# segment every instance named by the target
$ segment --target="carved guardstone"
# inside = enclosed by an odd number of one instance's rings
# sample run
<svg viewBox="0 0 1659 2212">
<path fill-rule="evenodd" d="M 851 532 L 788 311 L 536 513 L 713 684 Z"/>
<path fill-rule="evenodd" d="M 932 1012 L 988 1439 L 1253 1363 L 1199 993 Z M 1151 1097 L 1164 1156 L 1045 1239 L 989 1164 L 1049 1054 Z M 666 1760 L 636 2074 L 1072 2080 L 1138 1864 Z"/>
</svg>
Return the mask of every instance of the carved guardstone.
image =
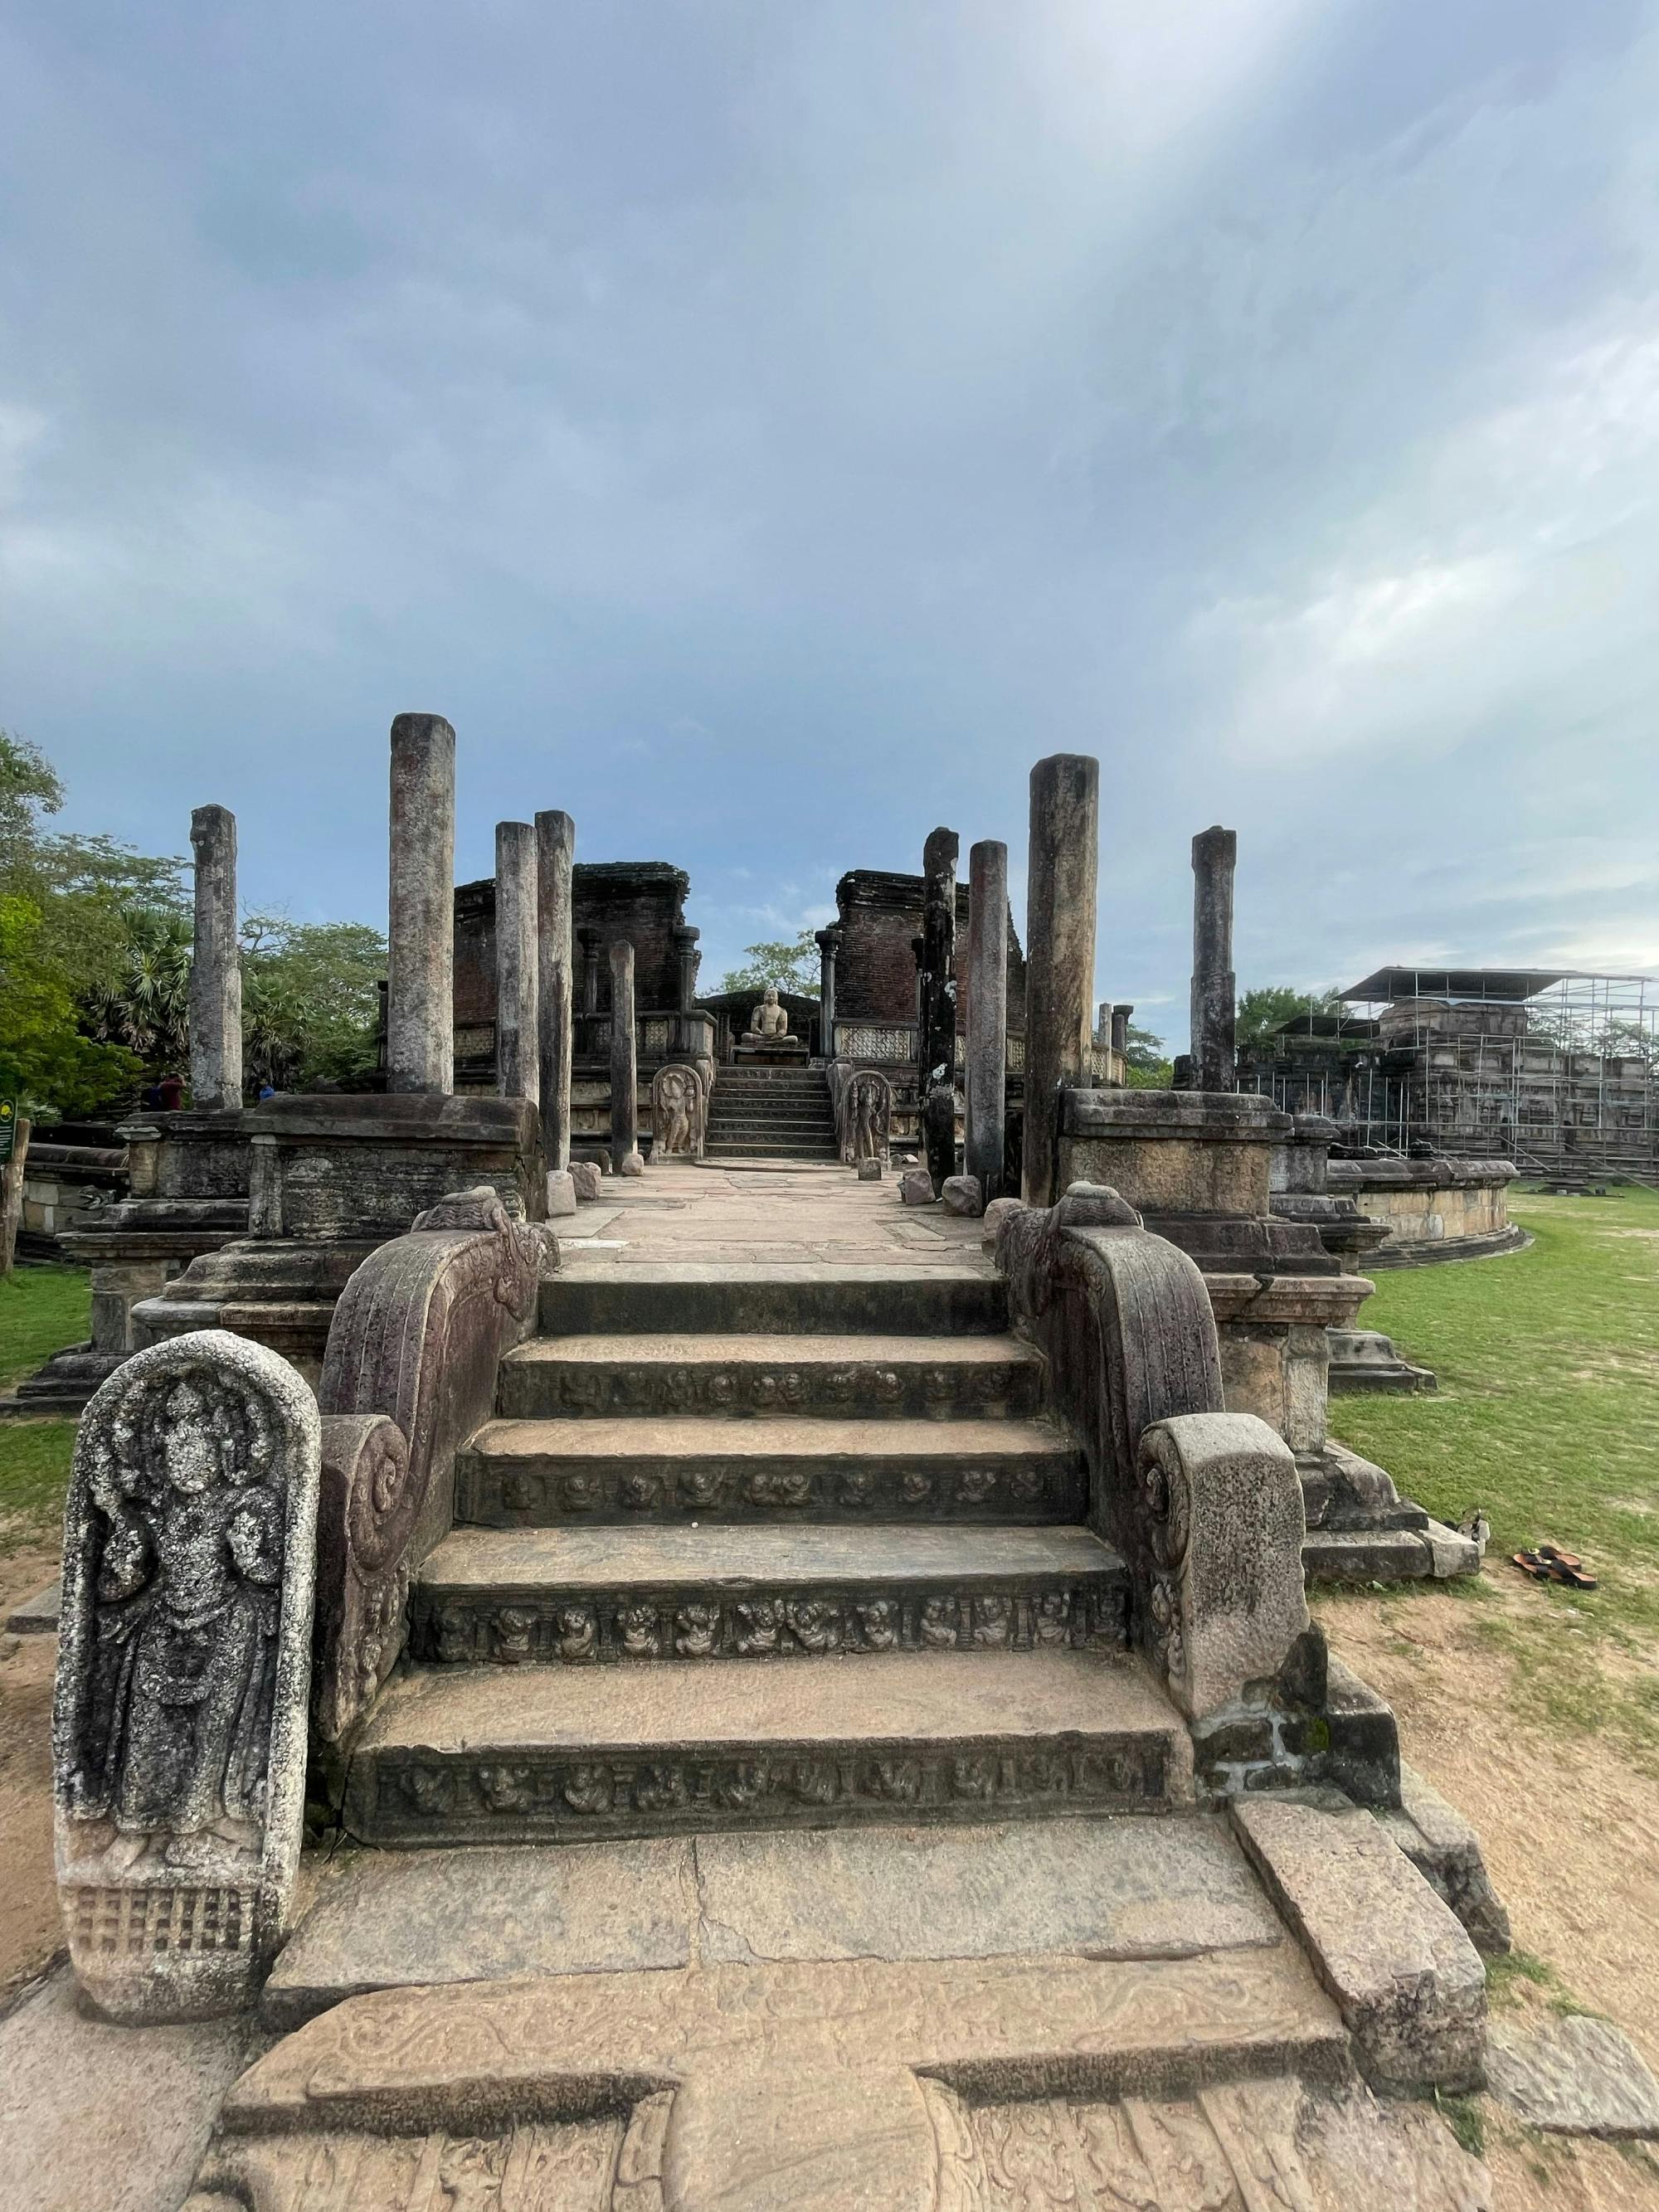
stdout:
<svg viewBox="0 0 1659 2212">
<path fill-rule="evenodd" d="M 653 1078 L 651 1088 L 653 1159 L 678 1158 L 696 1160 L 702 1157 L 706 1120 L 702 1085 L 696 1068 L 678 1064 L 660 1068 Z"/>
<path fill-rule="evenodd" d="M 266 1347 L 216 1329 L 185 1335 L 136 1354 L 95 1393 L 82 1420 L 66 1507 L 63 1611 L 53 1723 L 56 1871 L 73 1966 L 84 1990 L 106 2014 L 134 2023 L 212 2018 L 249 2005 L 284 1934 L 298 1869 L 304 1805 L 320 1423 L 313 1398 L 295 1370 Z"/>
<path fill-rule="evenodd" d="M 889 1158 L 893 1089 L 886 1078 L 874 1069 L 864 1069 L 856 1073 L 841 1091 L 838 1134 L 842 1158 L 848 1165 L 860 1165 L 867 1160 L 884 1164 Z"/>
</svg>

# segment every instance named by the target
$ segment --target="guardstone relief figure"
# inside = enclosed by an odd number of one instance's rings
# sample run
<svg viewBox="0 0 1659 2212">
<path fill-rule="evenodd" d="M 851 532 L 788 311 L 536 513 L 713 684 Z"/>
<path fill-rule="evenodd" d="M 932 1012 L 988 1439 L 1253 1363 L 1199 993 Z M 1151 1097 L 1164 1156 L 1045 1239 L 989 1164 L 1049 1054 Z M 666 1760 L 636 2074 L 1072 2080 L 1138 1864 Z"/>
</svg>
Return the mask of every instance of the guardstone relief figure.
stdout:
<svg viewBox="0 0 1659 2212">
<path fill-rule="evenodd" d="M 659 1070 L 652 1082 L 652 1109 L 654 1157 L 701 1158 L 702 1151 L 704 1107 L 702 1086 L 696 1068 L 674 1065 Z"/>
<path fill-rule="evenodd" d="M 132 1357 L 96 1392 L 82 1420 L 65 1516 L 64 1594 L 53 1726 L 58 1875 L 76 1972 L 100 2007 L 124 2018 L 204 2018 L 246 2001 L 280 1934 L 297 1866 L 303 1803 L 319 1450 L 316 1403 L 295 1370 L 264 1347 L 216 1330 L 175 1339 Z"/>
<path fill-rule="evenodd" d="M 842 1108 L 841 1148 L 844 1162 L 854 1165 L 866 1158 L 884 1162 L 888 1159 L 892 1101 L 891 1086 L 886 1078 L 875 1070 L 863 1070 L 854 1077 L 843 1094 Z"/>
</svg>

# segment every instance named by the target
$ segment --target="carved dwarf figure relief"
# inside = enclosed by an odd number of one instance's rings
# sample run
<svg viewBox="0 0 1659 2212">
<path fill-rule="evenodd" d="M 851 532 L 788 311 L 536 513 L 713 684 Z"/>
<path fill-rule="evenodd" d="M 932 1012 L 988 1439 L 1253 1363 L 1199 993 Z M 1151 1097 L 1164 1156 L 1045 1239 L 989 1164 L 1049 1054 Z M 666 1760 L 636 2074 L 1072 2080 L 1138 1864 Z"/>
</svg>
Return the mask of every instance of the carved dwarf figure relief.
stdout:
<svg viewBox="0 0 1659 2212">
<path fill-rule="evenodd" d="M 316 1401 L 295 1370 L 264 1347 L 216 1330 L 180 1337 L 132 1357 L 96 1393 L 82 1420 L 65 1516 L 64 1594 L 53 1723 L 58 1876 L 76 1974 L 100 2007 L 121 2018 L 157 2020 L 209 2017 L 248 2002 L 281 1935 L 297 1868 L 303 1808 L 319 1447 Z"/>
</svg>

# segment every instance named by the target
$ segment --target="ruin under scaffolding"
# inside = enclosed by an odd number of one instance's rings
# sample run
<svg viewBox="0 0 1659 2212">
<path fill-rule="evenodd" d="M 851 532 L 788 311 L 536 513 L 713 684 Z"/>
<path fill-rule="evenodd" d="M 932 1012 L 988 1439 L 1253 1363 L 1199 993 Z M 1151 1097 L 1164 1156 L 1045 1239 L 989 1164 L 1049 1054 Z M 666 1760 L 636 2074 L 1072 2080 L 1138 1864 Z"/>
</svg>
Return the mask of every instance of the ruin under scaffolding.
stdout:
<svg viewBox="0 0 1659 2212">
<path fill-rule="evenodd" d="M 1659 1113 L 1656 1113 L 1656 1079 L 1659 1074 L 1659 986 L 1650 978 L 1578 971 L 1432 968 L 1402 963 L 1382 968 L 1342 993 L 1327 1010 L 1298 1014 L 1240 1056 L 1240 1087 L 1269 1096 L 1284 1109 L 1329 1115 L 1353 1146 L 1403 1153 L 1426 1148 L 1456 1155 L 1510 1158 L 1525 1172 L 1655 1179 L 1659 1173 Z"/>
</svg>

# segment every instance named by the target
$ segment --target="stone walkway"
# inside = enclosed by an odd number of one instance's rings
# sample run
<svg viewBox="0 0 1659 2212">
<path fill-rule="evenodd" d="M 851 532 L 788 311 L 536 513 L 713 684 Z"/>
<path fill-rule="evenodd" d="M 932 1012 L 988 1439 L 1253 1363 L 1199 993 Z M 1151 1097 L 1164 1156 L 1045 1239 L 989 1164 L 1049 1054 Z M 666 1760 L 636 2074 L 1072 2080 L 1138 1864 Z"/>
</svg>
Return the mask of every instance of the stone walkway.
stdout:
<svg viewBox="0 0 1659 2212">
<path fill-rule="evenodd" d="M 709 1267 L 813 1264 L 963 1268 L 994 1275 L 995 1268 L 981 1251 L 980 1224 L 934 1208 L 912 1210 L 899 1204 L 896 1177 L 861 1183 L 845 1166 L 736 1170 L 664 1164 L 640 1178 L 605 1178 L 601 1200 L 556 1224 L 567 1267 L 578 1270 L 691 1261 Z"/>
</svg>

